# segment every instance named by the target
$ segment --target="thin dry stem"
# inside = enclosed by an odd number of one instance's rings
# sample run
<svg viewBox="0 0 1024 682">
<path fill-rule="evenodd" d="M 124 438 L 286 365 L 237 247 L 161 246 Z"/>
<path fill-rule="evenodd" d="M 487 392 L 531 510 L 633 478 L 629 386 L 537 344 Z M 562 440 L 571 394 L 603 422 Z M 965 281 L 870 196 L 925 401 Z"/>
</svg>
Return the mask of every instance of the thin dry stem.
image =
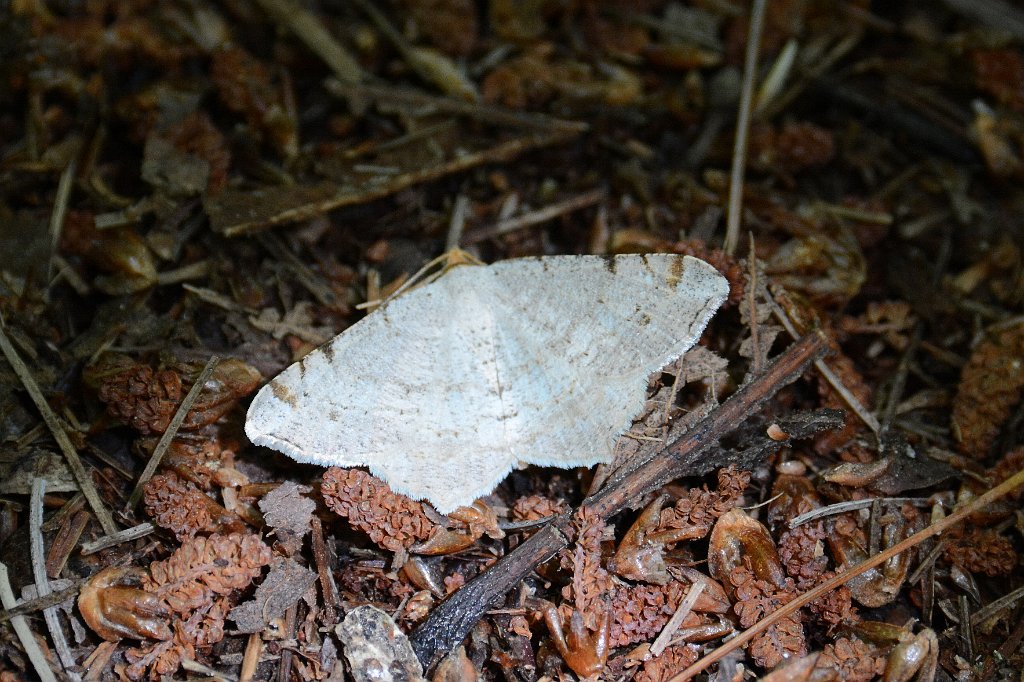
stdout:
<svg viewBox="0 0 1024 682">
<path fill-rule="evenodd" d="M 471 245 L 512 232 L 546 222 L 562 215 L 599 203 L 605 196 L 604 190 L 599 189 L 589 191 L 517 217 L 504 220 L 484 228 L 468 232 L 463 239 L 463 244 Z"/>
<path fill-rule="evenodd" d="M 73 183 L 78 167 L 77 159 L 73 157 L 67 165 L 61 175 L 54 200 L 54 205 L 50 219 L 49 228 L 51 240 L 47 279 L 52 280 L 54 262 L 53 257 L 57 251 L 67 212 L 68 202 Z"/>
<path fill-rule="evenodd" d="M 815 361 L 814 365 L 816 369 L 839 395 L 846 404 L 876 436 L 880 433 L 881 425 L 875 416 L 853 395 L 824 361 L 819 359 Z M 772 309 L 773 313 L 791 336 L 796 339 L 799 335 L 785 311 L 769 296 L 768 302 Z"/>
<path fill-rule="evenodd" d="M 748 136 L 755 79 L 763 25 L 766 0 L 755 0 L 752 6 L 747 41 L 747 46 L 732 160 L 726 234 L 724 242 L 724 249 L 727 254 L 733 255 L 738 245 L 742 207 L 742 201 Z"/>
<path fill-rule="evenodd" d="M 692 585 L 677 609 L 650 647 L 650 651 L 653 656 L 659 656 L 671 643 L 673 636 L 683 621 L 687 617 L 706 586 L 705 582 L 701 581 Z"/>
<path fill-rule="evenodd" d="M 112 546 L 126 542 L 132 541 L 148 535 L 155 531 L 155 527 L 152 523 L 146 522 L 142 523 L 112 534 L 107 535 L 91 542 L 83 543 L 80 550 L 81 555 L 87 555 L 95 553 Z"/>
</svg>

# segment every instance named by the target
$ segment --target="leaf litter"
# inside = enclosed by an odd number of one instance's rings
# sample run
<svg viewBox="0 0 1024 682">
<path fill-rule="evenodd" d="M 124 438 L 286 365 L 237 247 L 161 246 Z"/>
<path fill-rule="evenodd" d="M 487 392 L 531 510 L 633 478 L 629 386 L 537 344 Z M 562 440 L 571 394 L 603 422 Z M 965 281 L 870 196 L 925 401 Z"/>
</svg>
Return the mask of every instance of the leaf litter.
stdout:
<svg viewBox="0 0 1024 682">
<path fill-rule="evenodd" d="M 1016 183 L 1022 174 L 1022 51 L 1014 7 L 998 22 L 956 6 L 773 4 L 747 72 L 748 10 L 704 3 L 478 4 L 454 0 L 344 6 L 263 0 L 253 5 L 82 5 L 60 11 L 18 3 L 2 21 L 8 45 L 0 154 L 0 314 L 5 361 L 0 363 L 1 577 L 0 677 L 181 678 L 198 671 L 247 679 L 360 679 L 384 653 L 405 671 L 435 679 L 671 679 L 744 668 L 770 680 L 829 675 L 842 679 L 993 679 L 1021 669 L 1019 489 L 1022 460 L 1020 305 L 1024 298 Z M 700 257 L 729 281 L 728 300 L 684 358 L 636 380 L 646 399 L 603 463 L 591 468 L 515 467 L 447 515 L 360 468 L 302 466 L 247 441 L 242 425 L 253 394 L 281 371 L 364 318 L 364 304 L 386 298 L 441 252 L 459 245 L 485 263 L 559 254 L 672 254 Z M 408 359 L 379 351 L 361 396 L 385 395 L 415 370 Z M 754 94 L 746 159 L 730 157 L 744 77 Z M 51 630 L 31 616 L 78 593 L 77 606 L 54 613 L 74 664 L 63 671 Z M 44 524 L 29 532 L 29 490 L 45 477 Z M 377 608 L 360 642 L 336 627 Z M 744 167 L 740 209 L 730 208 L 729 169 Z M 33 583 L 42 570 L 58 592 L 41 598 Z M 569 428 L 567 412 L 551 409 L 551 433 Z M 29 552 L 31 532 L 41 532 L 46 553 Z M 391 437 L 396 421 L 361 426 Z M 208 380 L 194 384 L 213 356 L 220 358 Z M 687 612 L 679 609 L 696 584 L 701 592 Z M 752 234 L 724 236 L 727 221 Z"/>
</svg>

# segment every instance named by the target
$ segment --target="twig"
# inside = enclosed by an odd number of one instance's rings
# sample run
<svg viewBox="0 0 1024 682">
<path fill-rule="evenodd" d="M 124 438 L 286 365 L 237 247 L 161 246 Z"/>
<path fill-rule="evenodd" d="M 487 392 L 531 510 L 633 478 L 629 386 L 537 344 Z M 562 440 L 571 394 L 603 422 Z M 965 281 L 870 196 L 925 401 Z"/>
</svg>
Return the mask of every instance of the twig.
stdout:
<svg viewBox="0 0 1024 682">
<path fill-rule="evenodd" d="M 107 535 L 91 542 L 85 543 L 81 546 L 80 553 L 83 555 L 90 555 L 112 546 L 147 536 L 155 531 L 155 526 L 148 522 L 144 522 L 135 526 L 123 530 L 116 533 Z"/>
<path fill-rule="evenodd" d="M 738 245 L 740 227 L 748 135 L 754 86 L 763 25 L 766 0 L 755 0 L 752 6 L 748 33 L 741 92 L 732 159 L 727 220 L 727 228 L 723 247 L 726 253 L 732 255 Z"/>
<path fill-rule="evenodd" d="M 235 312 L 248 315 L 259 315 L 259 310 L 242 305 L 225 295 L 208 288 L 195 286 L 184 282 L 181 287 L 186 291 L 196 296 L 200 301 L 220 308 L 230 312 Z"/>
<path fill-rule="evenodd" d="M 598 189 L 589 191 L 514 218 L 504 220 L 487 227 L 469 231 L 462 239 L 463 245 L 471 245 L 521 229 L 542 223 L 564 214 L 574 211 L 599 203 L 605 196 L 604 190 Z"/>
<path fill-rule="evenodd" d="M 970 620 L 972 625 L 977 626 L 998 613 L 1000 611 L 1010 607 L 1019 600 L 1024 599 L 1024 587 L 1020 587 L 996 599 L 982 607 L 973 613 Z"/>
<path fill-rule="evenodd" d="M 786 604 L 734 638 L 725 643 L 714 651 L 669 680 L 669 682 L 683 682 L 748 642 L 775 623 L 852 579 L 882 564 L 899 554 L 919 544 L 924 540 L 944 532 L 990 504 L 1012 492 L 1024 484 L 1024 470 L 1020 470 L 1002 483 L 954 512 L 917 533 L 861 563 L 840 573 Z"/>
<path fill-rule="evenodd" d="M 85 578 L 72 582 L 71 586 L 50 593 L 46 596 L 23 601 L 16 606 L 0 612 L 0 623 L 4 623 L 16 617 L 42 610 L 60 604 L 76 596 L 81 588 L 87 581 Z"/>
<path fill-rule="evenodd" d="M 24 615 L 15 615 L 10 618 L 11 622 L 25 652 L 42 682 L 58 682 L 48 664 L 46 658 L 27 623 Z M 0 561 L 0 601 L 8 612 L 16 607 L 17 603 L 9 582 L 7 566 Z"/>
<path fill-rule="evenodd" d="M 281 657 L 277 672 L 277 678 L 278 682 L 288 682 L 291 677 L 291 673 L 293 662 L 293 651 L 289 648 L 282 648 L 280 654 Z M 297 625 L 296 620 L 297 608 L 297 604 L 292 604 L 285 612 L 283 628 L 283 634 L 285 639 L 293 639 L 296 634 Z"/>
<path fill-rule="evenodd" d="M 29 531 L 30 537 L 30 557 L 34 583 L 37 596 L 44 597 L 52 593 L 45 565 L 45 546 L 41 528 L 43 521 L 43 499 L 47 481 L 42 477 L 38 477 L 33 480 L 30 497 Z M 67 641 L 57 615 L 56 606 L 51 606 L 43 610 L 44 619 L 62 667 L 69 679 L 78 682 L 82 678 L 72 669 L 76 663 L 75 658 Z"/>
<path fill-rule="evenodd" d="M 181 667 L 185 670 L 189 672 L 199 673 L 206 676 L 207 678 L 224 680 L 228 682 L 238 682 L 238 677 L 215 669 L 188 658 L 183 658 L 181 662 Z"/>
<path fill-rule="evenodd" d="M 702 580 L 692 585 L 676 611 L 651 645 L 650 652 L 655 657 L 659 656 L 671 642 L 673 636 L 683 621 L 690 613 L 694 604 L 705 589 L 706 583 Z"/>
<path fill-rule="evenodd" d="M 54 200 L 54 206 L 50 218 L 49 228 L 51 240 L 47 279 L 51 280 L 53 272 L 53 257 L 57 251 L 67 212 L 67 208 L 73 181 L 77 172 L 78 163 L 76 157 L 72 157 L 62 173 L 58 185 Z"/>
<path fill-rule="evenodd" d="M 467 170 L 485 163 L 495 163 L 507 160 L 530 150 L 566 142 L 586 128 L 564 123 L 526 130 L 521 134 L 484 149 L 449 150 L 445 160 L 425 165 L 411 166 L 395 177 L 371 176 L 367 178 L 359 174 L 343 173 L 344 177 L 304 186 L 272 187 L 257 192 L 241 191 L 226 191 L 215 197 L 208 197 L 204 203 L 212 228 L 228 236 L 234 236 L 261 228 L 308 219 L 345 206 L 366 203 L 416 185 Z"/>
<path fill-rule="evenodd" d="M 839 378 L 823 360 L 819 359 L 815 361 L 814 365 L 816 369 L 839 395 L 846 404 L 876 436 L 880 433 L 881 427 L 877 419 L 846 387 Z M 784 310 L 770 296 L 767 300 L 772 309 L 773 313 L 790 335 L 795 338 L 799 336 L 792 322 Z"/>
<path fill-rule="evenodd" d="M 178 430 L 215 369 L 219 361 L 219 357 L 212 355 L 209 360 L 178 408 L 168 427 L 159 440 L 145 468 L 139 478 L 126 504 L 125 511 L 130 512 L 136 505 L 142 494 L 143 487 L 155 472 L 164 454 L 177 434 Z"/>
<path fill-rule="evenodd" d="M 118 528 L 99 495 L 75 448 L 56 415 L 50 407 L 31 373 L 16 351 L 3 329 L 3 323 L 0 319 L 0 347 L 12 368 L 23 384 L 65 457 L 81 491 L 85 496 L 105 534 L 117 533 Z"/>
<path fill-rule="evenodd" d="M 793 528 L 817 519 L 871 507 L 874 503 L 879 502 L 890 505 L 909 503 L 916 506 L 929 506 L 932 501 L 928 498 L 900 497 L 888 497 L 886 498 L 874 498 L 846 501 L 818 508 L 792 518 L 788 523 L 789 528 Z"/>
<path fill-rule="evenodd" d="M 716 448 L 718 439 L 734 430 L 758 408 L 781 388 L 796 379 L 812 361 L 828 352 L 827 342 L 822 334 L 809 334 L 798 341 L 772 362 L 763 374 L 743 386 L 709 415 L 646 461 L 642 461 L 631 471 L 617 471 L 600 492 L 584 501 L 582 505 L 603 518 L 607 518 L 628 506 L 629 502 L 683 475 L 693 475 L 694 471 L 708 472 L 720 466 L 710 458 L 701 460 L 697 453 L 707 454 L 708 449 Z"/>
<path fill-rule="evenodd" d="M 822 334 L 811 334 L 801 339 L 773 361 L 764 374 L 743 386 L 717 409 L 687 432 L 626 471 L 616 473 L 601 491 L 585 500 L 582 506 L 602 518 L 608 518 L 645 493 L 681 476 L 704 474 L 726 464 L 733 453 L 722 451 L 723 457 L 708 456 L 710 451 L 718 447 L 718 439 L 727 434 L 780 389 L 800 375 L 814 359 L 827 352 L 828 346 Z M 459 644 L 495 600 L 517 584 L 540 564 L 568 545 L 572 536 L 571 517 L 568 512 L 556 517 L 479 577 L 472 580 L 435 608 L 410 638 L 417 657 L 426 667 Z"/>
<path fill-rule="evenodd" d="M 323 612 L 325 624 L 332 626 L 337 623 L 337 617 L 334 605 L 340 602 L 337 589 L 331 569 L 331 564 L 327 546 L 323 533 L 322 524 L 318 516 L 313 515 L 311 521 L 312 532 L 311 536 L 313 553 L 321 586 L 324 607 Z"/>
</svg>

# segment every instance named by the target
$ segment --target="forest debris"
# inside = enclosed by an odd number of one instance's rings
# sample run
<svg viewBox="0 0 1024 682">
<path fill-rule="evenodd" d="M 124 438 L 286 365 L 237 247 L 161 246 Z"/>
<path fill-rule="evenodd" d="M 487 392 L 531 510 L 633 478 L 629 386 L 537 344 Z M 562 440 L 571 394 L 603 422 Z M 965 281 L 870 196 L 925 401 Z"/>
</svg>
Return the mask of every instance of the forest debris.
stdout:
<svg viewBox="0 0 1024 682">
<path fill-rule="evenodd" d="M 815 669 L 827 669 L 831 668 L 837 671 L 841 680 L 861 682 L 869 682 L 884 672 L 885 664 L 885 659 L 878 650 L 862 640 L 855 637 L 839 637 L 833 642 L 825 645 L 818 660 L 815 665 Z"/>
<path fill-rule="evenodd" d="M 179 363 L 156 367 L 121 353 L 105 353 L 85 370 L 84 377 L 88 383 L 96 388 L 99 397 L 107 406 L 109 414 L 126 422 L 143 435 L 165 434 L 181 404 L 185 386 L 190 385 L 190 392 L 198 383 L 205 391 L 200 395 L 192 398 L 183 416 L 180 429 L 193 430 L 214 422 L 235 406 L 240 399 L 254 390 L 263 379 L 256 370 L 240 360 L 229 358 L 217 362 L 212 370 L 204 375 L 205 369 L 196 373 L 198 367 L 189 363 Z"/>
<path fill-rule="evenodd" d="M 107 641 L 116 642 L 123 638 L 168 640 L 173 636 L 169 623 L 170 611 L 160 598 L 141 589 L 139 585 L 145 573 L 142 569 L 116 566 L 107 568 L 95 574 L 82 586 L 78 601 L 79 611 L 90 628 Z"/>
<path fill-rule="evenodd" d="M 437 86 L 447 95 L 474 102 L 480 98 L 475 84 L 467 78 L 451 59 L 435 49 L 410 44 L 391 24 L 373 3 L 362 0 L 356 0 L 355 4 L 368 16 L 377 28 L 392 44 L 411 68 L 423 79 Z"/>
<path fill-rule="evenodd" d="M 743 201 L 743 192 L 747 163 L 747 153 L 758 59 L 761 47 L 762 32 L 764 25 L 766 0 L 755 0 L 751 7 L 742 75 L 741 88 L 737 105 L 738 110 L 730 170 L 729 194 L 727 206 L 727 221 L 723 247 L 726 254 L 734 255 L 740 240 L 740 230 Z"/>
<path fill-rule="evenodd" d="M 30 492 L 33 480 L 37 478 L 45 478 L 48 482 L 48 489 L 52 492 L 70 492 L 79 490 L 77 483 L 65 460 L 58 454 L 45 449 L 33 447 L 19 452 L 18 457 L 10 462 L 0 461 L 0 494 L 10 495 L 17 494 L 25 495 Z"/>
<path fill-rule="evenodd" d="M 868 463 L 854 462 L 844 462 L 821 473 L 825 480 L 854 487 L 864 487 L 891 497 L 911 490 L 927 488 L 956 475 L 957 471 L 945 463 L 911 452 L 902 452 L 898 450 Z M 904 443 L 904 450 L 909 450 L 910 446 Z"/>
<path fill-rule="evenodd" d="M 462 246 L 468 246 L 551 220 L 563 214 L 591 206 L 598 203 L 605 198 L 605 192 L 599 189 L 589 191 L 517 217 L 504 219 L 490 226 L 478 228 L 468 231 L 460 241 Z"/>
<path fill-rule="evenodd" d="M 271 550 L 256 535 L 246 534 L 216 535 L 187 539 L 167 560 L 150 563 L 149 572 L 142 575 L 141 586 L 144 591 L 159 598 L 175 615 L 173 638 L 143 645 L 126 651 L 126 658 L 130 663 L 125 672 L 130 679 L 138 680 L 149 670 L 151 675 L 169 675 L 176 671 L 184 658 L 195 660 L 197 648 L 210 647 L 224 637 L 224 620 L 238 591 L 248 586 L 271 560 Z"/>
<path fill-rule="evenodd" d="M 334 512 L 343 517 L 355 528 L 367 533 L 373 542 L 386 549 L 397 552 L 412 546 L 415 542 L 426 540 L 439 528 L 423 511 L 423 505 L 391 491 L 384 482 L 361 470 L 331 467 L 324 473 L 321 491 L 325 502 Z"/>
<path fill-rule="evenodd" d="M 244 115 L 249 129 L 267 139 L 282 157 L 290 160 L 298 154 L 297 124 L 289 113 L 282 87 L 273 85 L 266 65 L 238 44 L 221 45 L 211 53 L 210 76 L 216 87 L 221 102 L 231 110 Z M 212 168 L 209 192 L 216 194 L 224 188 L 224 181 Z"/>
<path fill-rule="evenodd" d="M 154 525 L 147 522 L 145 522 L 103 537 L 91 542 L 83 543 L 80 549 L 80 553 L 84 556 L 95 553 L 112 546 L 125 542 L 129 542 L 153 533 L 156 529 Z"/>
<path fill-rule="evenodd" d="M 29 526 L 32 573 L 37 597 L 45 597 L 52 592 L 48 574 L 46 569 L 44 540 L 41 528 L 43 521 L 43 498 L 46 488 L 46 479 L 37 479 L 33 484 L 30 499 L 30 521 Z M 63 667 L 65 674 L 74 682 L 78 682 L 82 679 L 75 669 L 76 661 L 66 638 L 55 606 L 43 610 L 44 619 L 60 663 Z"/>
<path fill-rule="evenodd" d="M 375 682 L 382 679 L 407 680 L 411 682 L 424 682 L 421 666 L 406 635 L 399 630 L 392 619 L 384 612 L 372 606 L 358 606 L 349 611 L 343 622 L 335 628 L 351 673 L 357 682 Z"/>
<path fill-rule="evenodd" d="M 1010 539 L 991 529 L 961 529 L 950 531 L 944 538 L 943 555 L 950 562 L 965 570 L 990 576 L 1008 576 L 1019 563 L 1019 556 Z"/>
<path fill-rule="evenodd" d="M 239 532 L 244 528 L 240 519 L 193 485 L 173 472 L 165 472 L 154 476 L 142 486 L 146 514 L 153 518 L 155 524 L 172 531 L 180 541 L 200 533 L 220 532 L 224 533 Z"/>
<path fill-rule="evenodd" d="M 517 498 L 511 510 L 511 516 L 516 521 L 536 521 L 561 514 L 569 510 L 568 504 L 561 500 L 554 500 L 549 497 L 538 495 L 530 495 Z"/>
<path fill-rule="evenodd" d="M 922 530 L 841 573 L 834 576 L 789 602 L 767 617 L 692 665 L 677 676 L 680 680 L 696 674 L 732 651 L 746 644 L 759 635 L 772 623 L 795 612 L 800 608 L 812 602 L 853 578 L 875 568 L 912 547 L 957 525 L 976 511 L 1024 486 L 1024 469 L 946 517 L 931 524 Z"/>
<path fill-rule="evenodd" d="M 531 222 L 567 199 L 603 191 L 597 205 L 476 242 L 477 256 L 488 261 L 543 254 L 710 251 L 725 227 L 730 149 L 751 12 L 734 2 L 632 6 L 504 0 L 395 0 L 380 7 L 399 40 L 392 42 L 353 4 L 335 3 L 330 12 L 292 0 L 198 3 L 63 3 L 18 2 L 3 19 L 5 91 L 20 106 L 1 114 L 0 205 L 0 318 L 108 509 L 132 489 L 132 459 L 151 453 L 202 363 L 213 353 L 234 355 L 269 376 L 361 317 L 356 302 L 384 298 L 442 246 L 507 220 Z M 1007 373 L 968 389 L 967 358 L 1019 322 L 1024 280 L 1017 215 L 1024 169 L 1024 57 L 1020 10 L 1003 0 L 946 0 L 925 13 L 894 3 L 772 5 L 753 76 L 756 98 L 741 209 L 727 209 L 757 240 L 742 256 L 772 265 L 774 279 L 809 297 L 821 328 L 845 357 L 775 394 L 752 419 L 733 411 L 729 430 L 705 431 L 701 419 L 759 370 L 772 347 L 767 321 L 743 293 L 742 269 L 726 268 L 732 302 L 702 339 L 704 359 L 730 362 L 686 383 L 677 369 L 652 378 L 645 417 L 617 449 L 627 463 L 621 472 L 514 469 L 487 503 L 508 538 L 476 540 L 465 524 L 424 511 L 447 550 L 466 542 L 460 554 L 403 562 L 333 515 L 313 517 L 312 557 L 292 531 L 267 526 L 256 505 L 284 481 L 307 485 L 319 505 L 318 475 L 246 444 L 237 408 L 191 409 L 210 425 L 179 430 L 160 467 L 263 531 L 274 554 L 315 559 L 322 586 L 252 636 L 222 638 L 225 611 L 250 597 L 255 584 L 195 618 L 167 610 L 168 637 L 111 643 L 69 619 L 78 667 L 88 679 L 181 676 L 330 680 L 348 676 L 332 628 L 352 605 L 371 602 L 393 613 L 405 632 L 423 615 L 431 650 L 461 638 L 466 653 L 449 657 L 458 679 L 570 677 L 558 650 L 585 672 L 604 664 L 604 677 L 664 682 L 733 631 L 733 605 L 723 592 L 713 611 L 697 608 L 718 581 L 680 572 L 679 563 L 704 563 L 707 542 L 680 540 L 702 520 L 659 535 L 645 523 L 715 479 L 669 480 L 698 470 L 684 453 L 669 464 L 650 455 L 695 427 L 701 462 L 754 465 L 759 500 L 781 495 L 763 513 L 785 574 L 801 592 L 836 580 L 837 559 L 854 566 L 955 504 L 965 506 L 1020 470 L 1021 399 Z M 938 662 L 952 677 L 1012 678 L 1022 666 L 1024 627 L 1013 618 L 1020 602 L 1020 490 L 967 515 L 969 523 L 887 561 L 794 611 L 816 651 L 770 674 L 755 663 L 749 643 L 707 672 L 720 677 L 821 678 L 929 677 Z M 48 469 L 44 533 L 54 533 L 47 572 L 64 559 L 70 589 L 4 609 L 0 622 L 28 612 L 40 673 L 62 669 L 39 612 L 73 595 L 87 575 L 113 565 L 142 570 L 182 544 L 150 523 L 93 540 L 82 493 L 54 491 L 59 480 L 77 487 L 68 467 Z M 82 369 L 115 352 L 181 379 L 175 404 L 152 394 L 150 434 L 122 426 L 82 383 Z M 16 374 L 0 361 L 0 464 L 30 475 L 37 452 L 57 449 Z M 616 583 L 607 621 L 598 600 L 574 618 L 562 591 L 577 564 L 609 570 L 612 539 L 638 570 Z M 28 541 L 39 505 L 17 497 L 0 501 L 0 549 L 15 584 L 30 580 Z M 414 174 L 456 162 L 464 138 L 470 155 L 554 132 L 569 142 L 450 173 L 362 203 Z M 310 217 L 278 234 L 281 248 L 210 232 L 207 212 L 227 192 L 238 223 L 294 213 Z M 647 622 L 663 625 L 691 581 L 709 585 L 661 657 L 652 657 Z M 569 511 L 591 494 L 586 506 L 616 530 L 601 546 L 575 545 Z M 436 87 L 409 64 L 439 70 L 505 108 L 418 92 Z M 883 615 L 896 624 L 919 618 L 935 628 L 856 623 L 853 593 L 868 601 L 896 599 Z M 534 597 L 564 610 L 562 642 L 528 621 Z M 0 669 L 37 675 L 9 626 L 0 645 Z M 150 593 L 130 578 L 113 582 L 111 604 L 129 615 Z M 861 414 L 834 438 L 801 436 L 835 425 L 840 404 Z M 591 555 L 570 566 L 544 558 L 564 544 Z M 969 417 L 964 441 L 951 410 L 958 382 Z M 834 501 L 817 520 L 788 528 L 791 516 Z M 874 496 L 923 484 L 934 499 Z M 609 637 L 638 644 L 603 656 L 603 622 Z M 952 464 L 963 476 L 941 481 L 929 458 Z M 322 214 L 339 195 L 356 202 Z M 306 201 L 323 182 L 324 204 Z M 760 590 L 753 604 L 783 600 Z M 781 447 L 781 462 L 759 464 Z M 976 416 L 992 404 L 1006 414 Z"/>
<path fill-rule="evenodd" d="M 986 458 L 1004 423 L 1020 400 L 1024 389 L 1024 330 L 1024 324 L 1019 323 L 1012 326 L 994 331 L 975 348 L 963 369 L 959 386 L 953 405 L 951 424 L 960 452 L 980 460 Z"/>
<path fill-rule="evenodd" d="M 109 294 L 127 294 L 153 287 L 157 280 L 156 263 L 151 251 L 133 227 L 116 228 L 101 230 L 96 228 L 93 214 L 84 210 L 72 210 L 68 214 L 61 237 L 61 246 L 63 250 L 80 256 L 104 274 L 98 275 L 95 281 L 96 287 Z"/>
<path fill-rule="evenodd" d="M 289 558 L 281 558 L 273 564 L 269 573 L 260 583 L 252 599 L 235 607 L 229 612 L 228 617 L 236 622 L 239 632 L 248 633 L 258 632 L 283 615 L 285 611 L 305 595 L 317 579 L 317 574 Z"/>
<path fill-rule="evenodd" d="M 317 504 L 305 494 L 311 491 L 310 487 L 296 484 L 290 481 L 286 481 L 262 498 L 259 503 L 259 507 L 267 524 L 279 531 L 287 531 L 301 538 L 310 531 L 310 521 Z"/>
<path fill-rule="evenodd" d="M 666 682 L 678 671 L 690 665 L 699 658 L 699 650 L 695 645 L 687 644 L 679 644 L 668 647 L 660 656 L 655 656 L 644 662 L 642 670 L 633 678 L 636 682 Z"/>
</svg>

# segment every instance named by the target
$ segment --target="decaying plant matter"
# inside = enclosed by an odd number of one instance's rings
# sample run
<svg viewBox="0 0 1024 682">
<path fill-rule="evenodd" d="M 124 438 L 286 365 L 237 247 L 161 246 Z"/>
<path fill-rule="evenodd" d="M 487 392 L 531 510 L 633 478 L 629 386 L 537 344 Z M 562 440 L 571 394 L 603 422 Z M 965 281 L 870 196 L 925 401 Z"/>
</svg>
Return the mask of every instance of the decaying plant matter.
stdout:
<svg viewBox="0 0 1024 682">
<path fill-rule="evenodd" d="M 1024 665 L 1022 517 L 1024 454 L 1024 235 L 1019 224 L 1024 158 L 1024 11 L 1010 3 L 830 3 L 688 1 L 546 3 L 454 0 L 194 2 L 9 3 L 0 17 L 0 352 L 0 681 L 223 679 L 289 682 L 385 679 L 521 682 L 592 680 L 680 682 L 684 679 L 875 680 L 1015 680 Z M 587 470 L 517 468 L 490 494 L 448 515 L 396 493 L 366 470 L 304 466 L 248 443 L 242 429 L 250 396 L 276 374 L 402 291 L 423 266 L 454 246 L 483 262 L 560 253 L 681 253 L 705 259 L 729 281 L 729 297 L 694 349 L 649 378 L 646 403 L 607 464 Z M 378 357 L 399 379 L 409 357 Z"/>
</svg>

